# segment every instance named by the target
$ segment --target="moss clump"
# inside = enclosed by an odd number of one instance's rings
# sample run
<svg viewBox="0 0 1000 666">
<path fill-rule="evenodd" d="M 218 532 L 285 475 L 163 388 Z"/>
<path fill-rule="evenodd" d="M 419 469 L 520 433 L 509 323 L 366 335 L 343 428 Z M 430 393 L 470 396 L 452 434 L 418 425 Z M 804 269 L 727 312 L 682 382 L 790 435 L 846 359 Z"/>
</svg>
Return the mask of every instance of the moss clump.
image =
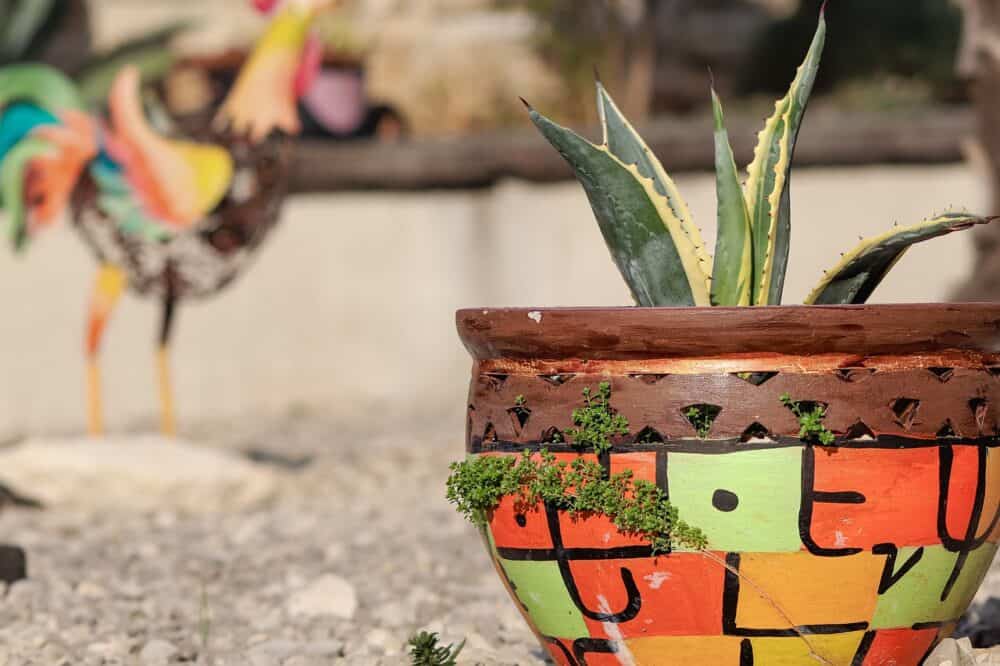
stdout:
<svg viewBox="0 0 1000 666">
<path fill-rule="evenodd" d="M 836 439 L 834 433 L 827 429 L 823 423 L 826 416 L 826 408 L 821 404 L 794 400 L 786 393 L 780 398 L 783 405 L 789 409 L 797 418 L 800 426 L 799 437 L 805 441 L 818 443 L 825 446 L 833 445 Z"/>
<path fill-rule="evenodd" d="M 465 644 L 464 640 L 457 646 L 452 645 L 440 646 L 438 634 L 423 631 L 410 638 L 409 643 L 412 666 L 456 666 L 458 657 Z"/>
<path fill-rule="evenodd" d="M 600 455 L 608 452 L 613 448 L 612 437 L 629 435 L 629 423 L 625 417 L 617 413 L 610 405 L 612 391 L 610 383 L 604 382 L 599 385 L 596 396 L 589 387 L 583 390 L 584 406 L 574 410 L 572 417 L 575 428 L 567 429 L 565 434 L 571 439 L 574 445 L 580 448 L 592 448 L 595 454 Z"/>
<path fill-rule="evenodd" d="M 519 458 L 512 456 L 477 456 L 451 466 L 447 497 L 467 519 L 479 526 L 485 526 L 491 513 L 505 496 L 515 496 L 517 510 L 526 512 L 535 508 L 539 502 L 547 503 L 576 517 L 584 514 L 597 514 L 607 516 L 620 532 L 650 540 L 654 554 L 669 552 L 674 544 L 697 549 L 707 548 L 707 539 L 701 531 L 684 523 L 661 489 L 651 482 L 635 479 L 631 469 L 607 478 L 600 463 L 579 458 L 569 462 L 558 462 L 553 453 L 543 450 L 534 457 L 528 450 Z"/>
</svg>

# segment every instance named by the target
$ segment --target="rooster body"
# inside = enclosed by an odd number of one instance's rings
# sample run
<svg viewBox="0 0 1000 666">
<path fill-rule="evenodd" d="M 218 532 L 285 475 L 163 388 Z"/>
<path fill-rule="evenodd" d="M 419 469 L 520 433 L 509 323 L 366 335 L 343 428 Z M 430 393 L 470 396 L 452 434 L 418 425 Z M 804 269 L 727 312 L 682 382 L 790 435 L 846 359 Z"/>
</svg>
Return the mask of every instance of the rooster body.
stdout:
<svg viewBox="0 0 1000 666">
<path fill-rule="evenodd" d="M 107 322 L 124 289 L 159 299 L 163 306 L 157 353 L 163 431 L 173 434 L 175 423 L 168 354 L 170 336 L 180 301 L 211 296 L 233 283 L 279 219 L 287 188 L 291 137 L 298 133 L 297 100 L 307 87 L 315 59 L 315 44 L 309 37 L 310 24 L 328 0 L 254 0 L 258 7 L 275 15 L 248 61 L 214 123 L 196 136 L 180 137 L 167 128 L 154 127 L 144 111 L 138 70 L 126 66 L 116 78 L 108 100 L 106 114 L 92 115 L 84 106 L 72 82 L 56 70 L 40 65 L 18 65 L 0 69 L 0 203 L 6 210 L 11 241 L 17 251 L 25 249 L 35 235 L 69 210 L 72 224 L 100 264 L 90 304 L 85 339 L 88 370 L 88 421 L 92 434 L 104 431 L 98 355 Z"/>
</svg>

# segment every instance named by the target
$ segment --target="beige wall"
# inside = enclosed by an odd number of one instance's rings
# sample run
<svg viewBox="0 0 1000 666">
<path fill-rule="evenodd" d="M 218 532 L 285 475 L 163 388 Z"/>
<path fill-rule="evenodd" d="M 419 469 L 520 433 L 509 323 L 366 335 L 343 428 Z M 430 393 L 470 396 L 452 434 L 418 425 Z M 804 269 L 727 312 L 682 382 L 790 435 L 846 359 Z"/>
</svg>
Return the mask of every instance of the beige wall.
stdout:
<svg viewBox="0 0 1000 666">
<path fill-rule="evenodd" d="M 575 184 L 540 186 L 511 182 L 484 192 L 420 194 L 347 194 L 301 197 L 290 202 L 284 223 L 243 280 L 217 300 L 181 309 L 175 353 L 181 420 L 189 428 L 309 410 L 343 422 L 350 431 L 374 427 L 390 432 L 439 420 L 460 432 L 469 363 L 453 329 L 455 308 L 485 305 L 612 305 L 629 303 L 627 293 L 609 260 L 583 195 Z M 72 231 L 62 227 L 41 238 L 25 257 L 0 260 L 0 440 L 23 433 L 76 431 L 83 427 L 82 325 L 94 264 Z M 798 302 L 827 267 L 863 233 L 872 234 L 896 222 L 913 222 L 953 201 L 981 208 L 985 196 L 974 174 L 962 166 L 799 171 L 794 182 L 794 239 L 787 301 Z M 114 428 L 147 427 L 156 420 L 152 354 L 158 311 L 154 303 L 126 298 L 107 336 L 105 362 L 109 423 Z M 915 249 L 890 276 L 875 301 L 940 300 L 967 273 L 970 257 L 970 238 L 957 234 Z M 713 179 L 698 174 L 677 179 L 700 220 L 714 218 Z"/>
</svg>

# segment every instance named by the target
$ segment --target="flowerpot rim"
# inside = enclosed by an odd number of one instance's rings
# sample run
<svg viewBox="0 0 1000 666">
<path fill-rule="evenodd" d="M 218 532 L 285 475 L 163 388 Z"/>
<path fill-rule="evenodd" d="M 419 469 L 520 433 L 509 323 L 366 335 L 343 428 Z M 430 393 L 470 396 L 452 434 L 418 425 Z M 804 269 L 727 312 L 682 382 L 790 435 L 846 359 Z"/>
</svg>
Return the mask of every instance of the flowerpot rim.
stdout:
<svg viewBox="0 0 1000 666">
<path fill-rule="evenodd" d="M 625 307 L 493 308 L 472 308 L 457 310 L 456 321 L 461 340 L 475 360 L 528 359 L 641 360 L 655 358 L 690 358 L 748 354 L 813 354 L 902 355 L 949 352 L 973 352 L 981 354 L 1000 354 L 1000 303 L 876 304 L 872 305 L 656 308 Z"/>
</svg>

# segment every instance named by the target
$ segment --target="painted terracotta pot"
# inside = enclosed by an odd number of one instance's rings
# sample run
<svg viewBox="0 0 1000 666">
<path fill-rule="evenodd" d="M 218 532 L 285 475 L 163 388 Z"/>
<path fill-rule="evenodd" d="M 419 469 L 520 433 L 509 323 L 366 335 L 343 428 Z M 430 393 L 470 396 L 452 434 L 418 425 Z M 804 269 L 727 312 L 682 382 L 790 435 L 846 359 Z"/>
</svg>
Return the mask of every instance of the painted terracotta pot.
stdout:
<svg viewBox="0 0 1000 666">
<path fill-rule="evenodd" d="M 460 335 L 475 361 L 469 401 L 467 447 L 470 453 L 510 454 L 545 448 L 569 458 L 578 455 L 563 437 L 585 388 L 612 383 L 611 406 L 629 420 L 631 435 L 621 438 L 603 462 L 613 473 L 627 468 L 664 489 L 685 520 L 707 533 L 710 550 L 653 556 L 647 541 L 619 533 L 604 516 L 576 520 L 545 506 L 519 515 L 508 499 L 492 514 L 486 540 L 499 572 L 542 643 L 559 665 L 766 665 L 805 664 L 917 666 L 939 640 L 948 635 L 974 596 L 997 550 L 1000 479 L 997 409 L 1000 404 L 1000 305 L 979 304 L 810 308 L 470 310 L 457 313 Z M 825 425 L 838 436 L 834 446 L 813 445 L 799 438 L 799 421 L 781 402 L 781 396 L 827 405 Z M 695 404 L 717 412 L 708 432 L 699 433 L 684 414 Z"/>
</svg>

